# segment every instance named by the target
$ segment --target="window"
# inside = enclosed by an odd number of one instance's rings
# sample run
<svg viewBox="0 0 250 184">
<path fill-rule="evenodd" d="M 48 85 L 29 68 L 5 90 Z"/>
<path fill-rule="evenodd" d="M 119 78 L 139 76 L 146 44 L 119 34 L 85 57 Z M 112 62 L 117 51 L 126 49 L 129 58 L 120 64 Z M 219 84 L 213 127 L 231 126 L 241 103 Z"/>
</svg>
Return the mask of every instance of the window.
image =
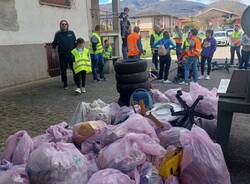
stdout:
<svg viewBox="0 0 250 184">
<path fill-rule="evenodd" d="M 40 4 L 45 5 L 55 6 L 59 7 L 70 8 L 71 6 L 71 1 L 73 0 L 40 0 Z"/>
</svg>

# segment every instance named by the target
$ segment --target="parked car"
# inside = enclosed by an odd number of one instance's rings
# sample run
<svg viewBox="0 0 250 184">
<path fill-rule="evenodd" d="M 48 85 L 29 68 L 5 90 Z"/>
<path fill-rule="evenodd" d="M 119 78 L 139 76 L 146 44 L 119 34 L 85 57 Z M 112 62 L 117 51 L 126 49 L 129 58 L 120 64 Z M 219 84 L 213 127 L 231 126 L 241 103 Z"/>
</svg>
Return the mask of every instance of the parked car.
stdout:
<svg viewBox="0 0 250 184">
<path fill-rule="evenodd" d="M 229 45 L 229 36 L 227 31 L 217 31 L 215 32 L 214 33 L 214 37 L 217 43 L 217 45 L 225 46 Z"/>
<path fill-rule="evenodd" d="M 229 38 L 231 36 L 234 30 L 232 29 L 228 29 L 225 31 L 227 31 Z"/>
</svg>

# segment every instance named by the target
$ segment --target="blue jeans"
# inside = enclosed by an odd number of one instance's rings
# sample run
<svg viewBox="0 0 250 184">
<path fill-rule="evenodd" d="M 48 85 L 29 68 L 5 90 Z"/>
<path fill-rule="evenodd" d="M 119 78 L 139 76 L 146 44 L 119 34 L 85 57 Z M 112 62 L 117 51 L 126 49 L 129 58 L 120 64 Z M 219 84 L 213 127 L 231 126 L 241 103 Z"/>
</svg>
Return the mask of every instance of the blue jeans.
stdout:
<svg viewBox="0 0 250 184">
<path fill-rule="evenodd" d="M 154 51 L 152 58 L 152 62 L 154 65 L 156 70 L 158 70 L 158 51 Z"/>
<path fill-rule="evenodd" d="M 123 59 L 127 59 L 128 57 L 128 48 L 126 47 L 122 47 L 122 49 Z"/>
<path fill-rule="evenodd" d="M 250 51 L 247 51 L 241 50 L 242 56 L 239 68 L 242 69 L 244 65 L 245 70 L 246 69 L 248 68 L 248 65 L 250 57 Z"/>
<path fill-rule="evenodd" d="M 197 82 L 198 78 L 198 58 L 196 57 L 189 57 L 188 56 L 187 61 L 184 65 L 184 78 L 185 82 L 188 82 L 189 74 L 190 74 L 190 70 L 192 70 L 192 75 L 194 83 L 195 82 Z"/>
<path fill-rule="evenodd" d="M 140 59 L 140 55 L 136 55 L 134 56 L 128 56 L 127 62 L 128 61 L 129 62 L 131 60 L 139 60 Z"/>
<path fill-rule="evenodd" d="M 95 80 L 99 80 L 97 76 L 97 68 L 100 74 L 100 78 L 103 79 L 104 79 L 104 59 L 102 54 L 95 54 L 97 55 L 91 54 L 91 59 L 92 69 L 93 79 Z"/>
</svg>

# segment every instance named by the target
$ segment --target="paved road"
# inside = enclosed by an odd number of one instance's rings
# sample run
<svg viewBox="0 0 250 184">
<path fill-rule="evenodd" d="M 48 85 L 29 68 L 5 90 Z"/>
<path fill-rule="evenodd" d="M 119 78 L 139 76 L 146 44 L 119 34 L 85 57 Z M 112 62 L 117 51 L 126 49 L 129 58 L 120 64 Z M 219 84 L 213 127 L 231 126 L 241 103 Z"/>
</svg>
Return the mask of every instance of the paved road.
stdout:
<svg viewBox="0 0 250 184">
<path fill-rule="evenodd" d="M 217 49 L 214 55 L 214 59 L 224 59 L 226 58 L 230 59 L 230 47 L 229 46 L 225 47 L 219 46 L 221 47 L 217 47 Z"/>
<path fill-rule="evenodd" d="M 103 82 L 95 83 L 91 80 L 91 76 L 88 76 L 87 85 L 87 93 L 82 95 L 75 95 L 73 92 L 74 87 L 72 80 L 68 90 L 63 90 L 60 85 L 60 78 L 54 78 L 6 90 L 0 92 L 0 153 L 3 148 L 5 139 L 11 134 L 18 130 L 25 129 L 33 136 L 41 133 L 50 125 L 63 121 L 68 121 L 71 117 L 78 103 L 82 101 L 91 102 L 94 100 L 99 98 L 108 103 L 118 100 L 118 95 L 115 88 L 116 87 L 114 74 L 112 74 L 107 76 L 107 81 Z M 247 184 L 250 180 L 250 144 L 248 140 L 250 140 L 250 126 L 249 122 L 250 116 L 237 114 L 234 119 L 230 141 L 230 157 L 231 161 L 229 165 L 233 183 L 238 184 Z M 221 78 L 231 78 L 225 71 L 216 71 L 211 74 L 212 79 L 209 81 L 200 81 L 201 84 L 209 88 L 217 87 Z M 172 88 L 181 87 L 178 85 L 172 84 L 168 85 L 157 82 L 153 82 L 153 87 L 160 89 L 162 91 Z M 175 75 L 175 71 L 170 74 L 172 79 Z"/>
</svg>

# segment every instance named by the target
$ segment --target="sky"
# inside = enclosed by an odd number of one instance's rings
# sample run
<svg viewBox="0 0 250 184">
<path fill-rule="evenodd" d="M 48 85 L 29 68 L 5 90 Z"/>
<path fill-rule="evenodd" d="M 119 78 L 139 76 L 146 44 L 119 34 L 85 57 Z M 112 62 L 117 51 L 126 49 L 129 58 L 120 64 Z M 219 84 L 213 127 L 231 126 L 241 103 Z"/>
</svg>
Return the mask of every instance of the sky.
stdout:
<svg viewBox="0 0 250 184">
<path fill-rule="evenodd" d="M 193 1 L 207 4 L 211 2 L 213 0 L 190 0 L 188 1 Z M 101 4 L 111 3 L 113 1 L 111 0 L 99 0 Z M 241 0 L 241 2 L 246 3 L 244 4 L 250 5 L 250 0 Z"/>
</svg>

